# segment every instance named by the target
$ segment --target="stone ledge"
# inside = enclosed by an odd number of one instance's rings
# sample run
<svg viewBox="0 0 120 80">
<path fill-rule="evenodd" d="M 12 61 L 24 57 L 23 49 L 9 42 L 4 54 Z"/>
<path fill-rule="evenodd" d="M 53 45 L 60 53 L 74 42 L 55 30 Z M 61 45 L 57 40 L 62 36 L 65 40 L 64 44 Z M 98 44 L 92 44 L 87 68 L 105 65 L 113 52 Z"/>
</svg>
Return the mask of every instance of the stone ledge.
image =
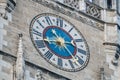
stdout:
<svg viewBox="0 0 120 80">
<path fill-rule="evenodd" d="M 104 31 L 104 21 L 100 20 L 97 19 L 89 15 L 88 15 L 81 11 L 76 11 L 72 8 L 69 8 L 63 9 L 67 6 L 62 6 L 56 2 L 50 1 L 52 2 L 45 0 L 31 0 L 33 1 L 43 5 L 57 11 L 61 13 L 71 17 L 86 24 L 96 28 L 102 31 Z"/>
<path fill-rule="evenodd" d="M 103 45 L 107 45 L 116 46 L 120 46 L 118 43 L 114 43 L 108 42 L 104 42 Z"/>
</svg>

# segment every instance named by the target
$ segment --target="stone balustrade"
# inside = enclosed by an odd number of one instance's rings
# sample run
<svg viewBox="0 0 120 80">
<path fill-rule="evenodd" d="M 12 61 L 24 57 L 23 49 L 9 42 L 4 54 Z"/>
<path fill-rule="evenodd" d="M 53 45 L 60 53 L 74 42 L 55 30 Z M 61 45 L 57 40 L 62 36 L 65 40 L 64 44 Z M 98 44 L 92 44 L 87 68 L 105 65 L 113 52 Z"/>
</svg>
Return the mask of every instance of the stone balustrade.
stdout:
<svg viewBox="0 0 120 80">
<path fill-rule="evenodd" d="M 86 13 L 89 15 L 93 16 L 93 17 L 101 19 L 101 12 L 102 8 L 90 2 L 86 2 L 88 1 L 84 2 L 86 3 Z"/>
<path fill-rule="evenodd" d="M 80 0 L 60 0 L 62 1 L 58 0 L 54 0 L 64 5 L 73 9 L 77 11 L 81 11 L 87 14 L 88 15 L 96 18 L 101 19 L 101 12 L 102 8 L 99 6 L 98 6 L 95 4 L 88 1 Z"/>
</svg>

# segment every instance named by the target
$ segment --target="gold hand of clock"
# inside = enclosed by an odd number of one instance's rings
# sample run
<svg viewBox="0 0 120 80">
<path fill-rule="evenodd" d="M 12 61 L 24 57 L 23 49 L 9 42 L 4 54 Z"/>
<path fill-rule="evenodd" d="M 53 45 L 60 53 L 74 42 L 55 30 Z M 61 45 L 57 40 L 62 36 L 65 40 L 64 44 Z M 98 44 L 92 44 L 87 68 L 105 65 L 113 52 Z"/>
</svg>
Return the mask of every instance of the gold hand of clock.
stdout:
<svg viewBox="0 0 120 80">
<path fill-rule="evenodd" d="M 78 62 L 78 58 L 72 55 L 72 54 L 69 49 L 65 46 L 64 47 L 71 56 L 73 60 L 73 62 L 77 64 L 79 67 L 80 64 Z"/>
<path fill-rule="evenodd" d="M 72 57 L 73 58 L 73 62 L 74 62 L 78 65 L 79 65 L 78 60 L 78 58 L 73 56 L 71 52 L 69 50 L 65 45 L 65 43 L 68 43 L 73 45 L 74 46 L 75 46 L 73 40 L 70 42 L 64 42 L 64 39 L 58 36 L 55 30 L 56 29 L 52 29 L 52 33 L 57 37 L 57 40 L 52 40 L 44 39 L 44 40 L 49 42 L 52 41 L 56 42 L 57 43 L 61 46 L 65 46 L 64 47 L 67 51 Z"/>
<path fill-rule="evenodd" d="M 64 39 L 58 36 L 55 30 L 56 29 L 52 29 L 52 33 L 56 36 L 56 44 L 60 46 L 64 46 Z"/>
<path fill-rule="evenodd" d="M 56 32 L 55 29 L 52 29 L 52 33 L 58 38 L 59 37 Z"/>
<path fill-rule="evenodd" d="M 55 30 L 56 29 L 52 29 L 52 33 L 58 38 L 60 38 L 57 34 Z M 65 42 L 63 43 L 72 44 L 74 47 L 75 45 L 73 41 L 72 39 L 71 42 Z M 62 42 L 61 39 L 60 42 Z"/>
<path fill-rule="evenodd" d="M 70 42 L 65 41 L 67 42 L 64 43 L 68 44 L 72 44 L 74 47 L 75 45 L 72 39 Z"/>
<path fill-rule="evenodd" d="M 55 42 L 56 44 L 60 46 L 64 46 L 65 44 L 64 43 L 64 39 L 60 37 L 56 38 L 55 40 L 51 40 L 48 38 L 44 38 L 43 40 L 49 43 L 51 42 Z"/>
<path fill-rule="evenodd" d="M 44 38 L 43 40 L 49 43 L 52 42 L 56 42 L 56 40 L 51 40 L 47 38 Z"/>
</svg>

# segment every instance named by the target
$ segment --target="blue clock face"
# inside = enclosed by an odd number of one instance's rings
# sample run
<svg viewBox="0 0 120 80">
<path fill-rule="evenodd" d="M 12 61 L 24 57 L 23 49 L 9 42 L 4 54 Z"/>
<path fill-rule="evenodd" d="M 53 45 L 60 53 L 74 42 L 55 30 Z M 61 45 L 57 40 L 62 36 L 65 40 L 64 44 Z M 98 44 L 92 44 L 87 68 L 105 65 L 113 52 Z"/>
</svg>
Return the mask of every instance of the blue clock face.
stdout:
<svg viewBox="0 0 120 80">
<path fill-rule="evenodd" d="M 51 14 L 41 14 L 37 16 L 32 20 L 30 27 L 30 32 L 31 38 L 33 42 L 33 43 L 38 51 L 48 62 L 56 67 L 66 71 L 77 71 L 81 70 L 87 66 L 89 60 L 89 56 L 90 56 L 87 44 L 83 36 L 82 35 L 71 23 L 64 19 L 58 16 Z"/>
<path fill-rule="evenodd" d="M 76 46 L 74 41 L 72 42 L 71 42 L 73 39 L 66 31 L 61 28 L 60 28 L 56 26 L 48 26 L 43 32 L 43 39 L 46 39 L 50 41 L 45 41 L 45 45 L 50 49 L 48 50 L 52 50 L 50 51 L 59 57 L 69 59 L 67 58 L 72 58 L 72 56 L 71 55 L 75 56 L 76 52 Z M 65 48 L 65 47 L 68 48 L 71 54 L 68 53 L 66 49 Z M 54 30 L 55 34 L 53 32 Z"/>
</svg>

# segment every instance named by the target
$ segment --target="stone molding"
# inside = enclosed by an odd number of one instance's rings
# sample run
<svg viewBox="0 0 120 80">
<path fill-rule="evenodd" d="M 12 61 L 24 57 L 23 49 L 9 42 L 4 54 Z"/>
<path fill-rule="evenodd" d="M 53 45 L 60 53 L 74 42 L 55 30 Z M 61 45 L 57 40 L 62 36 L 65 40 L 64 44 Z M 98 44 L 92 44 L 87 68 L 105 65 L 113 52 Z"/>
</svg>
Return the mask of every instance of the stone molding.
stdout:
<svg viewBox="0 0 120 80">
<path fill-rule="evenodd" d="M 82 16 L 81 14 L 86 15 L 85 13 L 79 11 L 75 11 L 75 9 L 70 7 L 68 7 L 64 5 L 54 1 L 42 0 L 31 0 L 33 1 L 43 5 L 57 11 L 58 12 L 59 12 L 73 18 L 79 21 L 81 21 L 81 22 L 96 28 L 102 31 L 104 30 L 104 24 L 100 22 L 97 22 L 93 20 Z M 92 16 L 91 18 L 93 18 Z"/>
<path fill-rule="evenodd" d="M 119 47 L 120 45 L 116 43 L 106 42 L 104 42 L 103 45 L 108 45 L 115 46 Z"/>
</svg>

